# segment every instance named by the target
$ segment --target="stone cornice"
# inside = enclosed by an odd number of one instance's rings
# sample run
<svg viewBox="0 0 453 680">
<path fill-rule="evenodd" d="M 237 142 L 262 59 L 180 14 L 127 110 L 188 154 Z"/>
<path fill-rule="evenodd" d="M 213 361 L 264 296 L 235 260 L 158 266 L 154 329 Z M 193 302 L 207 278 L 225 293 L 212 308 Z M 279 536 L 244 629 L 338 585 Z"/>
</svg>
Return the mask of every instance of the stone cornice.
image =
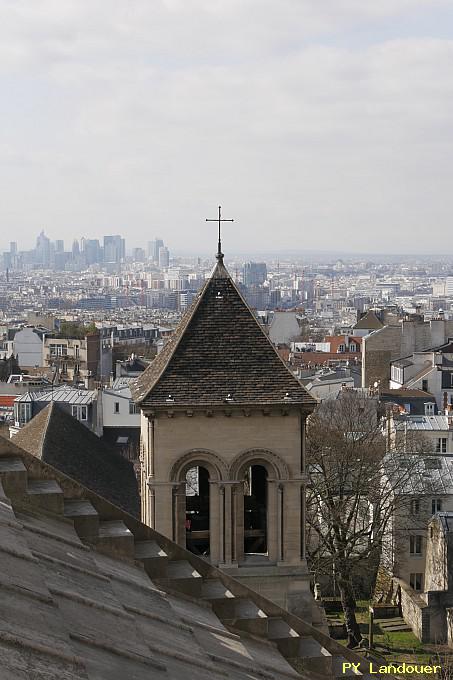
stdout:
<svg viewBox="0 0 453 680">
<path fill-rule="evenodd" d="M 312 408 L 302 404 L 280 403 L 278 404 L 270 404 L 252 405 L 248 404 L 220 405 L 195 405 L 189 406 L 173 404 L 164 404 L 153 407 L 142 407 L 142 411 L 145 416 L 149 418 L 167 417 L 217 417 L 221 416 L 226 417 L 249 417 L 259 415 L 265 417 L 280 417 L 292 414 L 307 416 L 312 412 Z"/>
</svg>

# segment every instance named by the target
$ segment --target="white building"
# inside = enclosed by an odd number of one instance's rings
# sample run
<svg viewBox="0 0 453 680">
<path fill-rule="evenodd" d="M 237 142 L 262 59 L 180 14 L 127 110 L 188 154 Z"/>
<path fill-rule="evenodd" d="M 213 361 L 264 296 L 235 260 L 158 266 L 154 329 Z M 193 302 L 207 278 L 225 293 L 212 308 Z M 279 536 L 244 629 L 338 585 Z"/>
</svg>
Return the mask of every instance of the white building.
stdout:
<svg viewBox="0 0 453 680">
<path fill-rule="evenodd" d="M 341 391 L 348 388 L 353 389 L 354 387 L 354 380 L 352 376 L 343 374 L 345 372 L 326 370 L 315 375 L 314 379 L 305 385 L 310 394 L 320 401 L 328 399 L 336 398 Z"/>
<path fill-rule="evenodd" d="M 383 549 L 383 563 L 390 571 L 392 576 L 401 580 L 414 591 L 424 591 L 426 561 L 426 542 L 428 525 L 433 515 L 440 512 L 453 511 L 453 455 L 424 455 L 390 454 L 388 461 L 391 470 L 391 462 L 398 455 L 401 465 L 397 462 L 394 472 L 388 475 L 390 483 L 395 482 L 397 489 L 395 493 L 396 498 L 395 509 Z M 407 469 L 407 475 L 402 471 L 405 465 Z M 392 480 L 392 476 L 398 480 Z"/>
<path fill-rule="evenodd" d="M 18 357 L 18 362 L 22 369 L 29 369 L 43 366 L 43 345 L 44 331 L 31 327 L 25 327 L 15 332 L 12 341 L 8 343 L 8 356 L 12 353 Z"/>
<path fill-rule="evenodd" d="M 131 398 L 131 393 L 128 379 L 120 378 L 115 380 L 112 387 L 103 389 L 101 398 L 102 404 L 102 420 L 104 432 L 109 428 L 140 428 L 140 412 Z"/>
<path fill-rule="evenodd" d="M 416 352 L 406 357 L 391 362 L 390 389 L 420 389 L 435 396 L 439 410 L 443 410 L 449 405 L 453 405 L 453 341 L 449 341 L 443 345 L 434 349 Z"/>
<path fill-rule="evenodd" d="M 448 453 L 453 453 L 453 416 L 439 415 L 403 415 L 395 417 L 391 415 L 387 424 L 387 430 L 389 442 L 389 449 L 393 449 L 398 451 L 409 450 L 417 441 L 417 435 L 420 435 L 420 442 L 427 446 L 426 451 L 430 451 L 441 454 Z M 426 406 L 435 406 L 431 403 L 426 403 Z"/>
</svg>

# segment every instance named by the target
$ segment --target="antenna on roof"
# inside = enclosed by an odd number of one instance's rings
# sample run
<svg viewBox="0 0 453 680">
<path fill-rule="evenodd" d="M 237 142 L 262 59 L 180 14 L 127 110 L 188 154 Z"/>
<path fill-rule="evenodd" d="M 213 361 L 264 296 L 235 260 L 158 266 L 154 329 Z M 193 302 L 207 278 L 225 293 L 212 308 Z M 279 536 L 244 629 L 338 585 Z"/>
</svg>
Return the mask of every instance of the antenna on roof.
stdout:
<svg viewBox="0 0 453 680">
<path fill-rule="evenodd" d="M 218 206 L 218 218 L 212 219 L 206 218 L 206 222 L 218 222 L 218 247 L 216 257 L 217 260 L 222 261 L 224 256 L 222 252 L 221 245 L 221 222 L 233 222 L 233 219 L 225 219 L 221 217 L 221 206 Z"/>
</svg>

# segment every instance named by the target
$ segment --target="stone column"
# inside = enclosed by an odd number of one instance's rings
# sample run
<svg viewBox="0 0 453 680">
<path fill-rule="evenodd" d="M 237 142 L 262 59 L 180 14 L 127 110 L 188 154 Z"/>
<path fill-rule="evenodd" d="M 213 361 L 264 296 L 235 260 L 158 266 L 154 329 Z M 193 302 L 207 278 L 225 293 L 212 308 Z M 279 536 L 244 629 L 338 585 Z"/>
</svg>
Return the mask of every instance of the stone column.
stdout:
<svg viewBox="0 0 453 680">
<path fill-rule="evenodd" d="M 301 484 L 300 491 L 301 499 L 300 497 L 301 517 L 301 540 L 300 538 L 301 546 L 301 559 L 306 560 L 306 489 L 305 484 Z"/>
<path fill-rule="evenodd" d="M 222 538 L 221 525 L 221 514 L 222 510 L 220 507 L 220 494 L 219 483 L 216 481 L 209 481 L 209 519 L 210 553 L 210 560 L 213 565 L 217 565 L 220 559 Z"/>
<path fill-rule="evenodd" d="M 283 506 L 284 500 L 284 487 L 280 482 L 277 487 L 277 541 L 278 545 L 277 547 L 278 561 L 281 562 L 284 560 L 284 522 L 283 524 L 284 516 L 284 510 Z"/>
<path fill-rule="evenodd" d="M 278 482 L 274 479 L 267 479 L 267 524 L 266 528 L 267 536 L 267 546 L 269 561 L 273 561 L 276 562 L 281 559 L 279 555 L 279 522 L 280 516 L 279 507 L 279 499 Z"/>
<path fill-rule="evenodd" d="M 218 540 L 219 548 L 219 564 L 224 564 L 225 562 L 226 541 L 225 530 L 225 507 L 226 503 L 225 498 L 225 484 L 219 484 L 219 491 L 218 495 L 219 503 L 219 542 Z"/>
<path fill-rule="evenodd" d="M 231 522 L 232 530 L 232 544 L 231 548 L 232 560 L 233 563 L 241 563 L 244 559 L 244 486 L 243 482 L 234 482 L 231 488 L 232 498 L 231 504 L 232 512 Z"/>
<path fill-rule="evenodd" d="M 174 483 L 170 482 L 159 482 L 148 479 L 147 485 L 149 489 L 150 519 L 150 526 L 173 541 L 173 510 L 174 506 L 173 497 L 173 489 Z"/>
<path fill-rule="evenodd" d="M 234 511 L 232 497 L 232 486 L 229 482 L 224 485 L 224 514 L 223 518 L 224 532 L 224 553 L 223 557 L 225 566 L 231 566 L 233 559 L 233 525 Z"/>
<path fill-rule="evenodd" d="M 282 525 L 283 533 L 283 550 L 282 561 L 286 564 L 295 564 L 300 563 L 301 557 L 301 498 L 300 489 L 301 485 L 299 480 L 288 480 L 284 482 L 280 482 L 283 501 L 282 503 L 283 509 Z"/>
<path fill-rule="evenodd" d="M 242 482 L 232 481 L 223 481 L 220 485 L 219 495 L 220 519 L 219 524 L 220 546 L 220 556 L 219 560 L 222 565 L 226 567 L 237 566 L 237 564 L 243 557 L 243 545 L 244 541 L 243 532 L 243 486 Z"/>
<path fill-rule="evenodd" d="M 174 484 L 172 490 L 172 540 L 182 547 L 186 548 L 186 529 L 185 525 L 186 515 L 186 486 L 185 482 L 179 482 L 181 483 Z"/>
</svg>

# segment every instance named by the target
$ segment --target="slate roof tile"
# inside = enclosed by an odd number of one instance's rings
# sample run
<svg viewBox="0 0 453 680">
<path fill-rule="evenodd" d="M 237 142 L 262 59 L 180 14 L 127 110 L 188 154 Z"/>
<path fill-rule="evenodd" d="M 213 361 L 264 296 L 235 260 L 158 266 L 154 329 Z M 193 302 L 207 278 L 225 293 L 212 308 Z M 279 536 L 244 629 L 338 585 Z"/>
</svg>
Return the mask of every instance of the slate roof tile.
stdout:
<svg viewBox="0 0 453 680">
<path fill-rule="evenodd" d="M 182 320 L 178 328 L 157 357 L 137 380 L 132 389 L 133 398 L 144 406 L 168 406 L 167 398 L 171 395 L 175 406 L 222 405 L 230 394 L 234 403 L 250 405 L 295 403 L 314 406 L 317 402 L 287 368 L 244 300 L 220 260 L 210 278 Z"/>
</svg>

